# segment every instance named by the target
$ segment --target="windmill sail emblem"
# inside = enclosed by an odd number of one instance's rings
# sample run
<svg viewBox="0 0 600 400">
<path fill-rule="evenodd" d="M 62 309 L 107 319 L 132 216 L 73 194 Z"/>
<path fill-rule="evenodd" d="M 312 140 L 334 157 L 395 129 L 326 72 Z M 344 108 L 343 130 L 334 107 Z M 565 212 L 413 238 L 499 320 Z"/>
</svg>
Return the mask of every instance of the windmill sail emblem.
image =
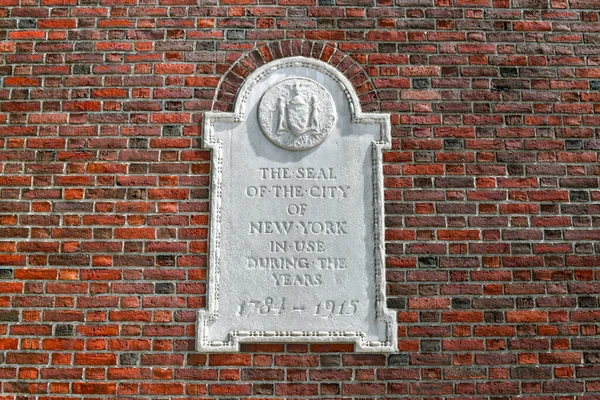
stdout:
<svg viewBox="0 0 600 400">
<path fill-rule="evenodd" d="M 279 82 L 265 92 L 259 106 L 259 123 L 263 132 L 274 144 L 289 150 L 306 150 L 321 144 L 329 134 L 335 122 L 335 109 L 333 100 L 327 90 L 319 84 L 306 78 L 289 78 Z"/>
</svg>

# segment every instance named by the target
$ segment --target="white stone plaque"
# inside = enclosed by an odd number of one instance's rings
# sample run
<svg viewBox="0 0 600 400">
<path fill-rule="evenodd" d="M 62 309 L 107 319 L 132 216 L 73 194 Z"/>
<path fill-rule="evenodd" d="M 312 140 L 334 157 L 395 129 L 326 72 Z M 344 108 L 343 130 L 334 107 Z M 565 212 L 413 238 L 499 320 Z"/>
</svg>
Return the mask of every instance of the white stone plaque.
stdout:
<svg viewBox="0 0 600 400">
<path fill-rule="evenodd" d="M 382 162 L 381 150 L 391 144 L 389 115 L 361 113 L 358 99 L 350 82 L 334 68 L 320 61 L 301 57 L 293 57 L 272 62 L 252 72 L 240 90 L 233 113 L 206 113 L 204 124 L 205 147 L 212 149 L 212 167 L 208 299 L 207 309 L 198 311 L 198 350 L 210 352 L 238 351 L 240 342 L 354 342 L 358 352 L 392 352 L 397 348 L 397 330 L 395 313 L 387 310 L 385 297 Z"/>
</svg>

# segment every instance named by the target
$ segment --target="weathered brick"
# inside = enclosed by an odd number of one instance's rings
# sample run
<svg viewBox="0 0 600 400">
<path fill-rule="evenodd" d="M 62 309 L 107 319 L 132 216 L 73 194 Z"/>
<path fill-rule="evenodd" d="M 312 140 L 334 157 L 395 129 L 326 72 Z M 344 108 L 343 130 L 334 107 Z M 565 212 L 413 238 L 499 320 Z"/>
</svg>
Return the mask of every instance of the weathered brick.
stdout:
<svg viewBox="0 0 600 400">
<path fill-rule="evenodd" d="M 254 0 L 162 0 L 150 6 L 134 0 L 43 0 L 34 8 L 12 0 L 0 0 L 2 31 L 0 81 L 0 318 L 2 322 L 0 396 L 111 397 L 408 397 L 560 395 L 586 397 L 600 391 L 597 330 L 600 256 L 598 139 L 600 74 L 597 69 L 598 7 L 594 0 L 412 0 L 404 1 L 340 0 L 287 0 L 262 4 Z M 300 55 L 317 58 L 342 71 L 358 92 L 361 110 L 390 113 L 392 148 L 383 153 L 387 305 L 398 312 L 399 352 L 388 355 L 355 353 L 353 343 L 243 343 L 241 353 L 207 355 L 195 351 L 197 310 L 206 307 L 207 267 L 211 153 L 201 149 L 203 111 L 232 111 L 240 87 L 255 69 L 277 58 Z"/>
</svg>

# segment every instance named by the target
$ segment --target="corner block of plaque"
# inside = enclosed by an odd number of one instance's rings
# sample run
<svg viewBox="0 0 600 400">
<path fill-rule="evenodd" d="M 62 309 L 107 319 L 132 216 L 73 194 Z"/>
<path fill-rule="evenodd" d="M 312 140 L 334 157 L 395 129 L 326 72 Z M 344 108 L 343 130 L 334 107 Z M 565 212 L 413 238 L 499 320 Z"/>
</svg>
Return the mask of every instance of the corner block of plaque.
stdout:
<svg viewBox="0 0 600 400">
<path fill-rule="evenodd" d="M 199 310 L 197 348 L 204 352 L 237 351 L 241 342 L 353 342 L 357 352 L 391 352 L 397 349 L 396 314 L 386 308 L 384 262 L 383 190 L 382 149 L 390 147 L 390 120 L 387 114 L 363 113 L 352 85 L 339 71 L 320 61 L 299 56 L 268 63 L 252 73 L 241 87 L 233 113 L 206 113 L 204 120 L 204 146 L 212 150 L 211 203 L 207 310 Z"/>
</svg>

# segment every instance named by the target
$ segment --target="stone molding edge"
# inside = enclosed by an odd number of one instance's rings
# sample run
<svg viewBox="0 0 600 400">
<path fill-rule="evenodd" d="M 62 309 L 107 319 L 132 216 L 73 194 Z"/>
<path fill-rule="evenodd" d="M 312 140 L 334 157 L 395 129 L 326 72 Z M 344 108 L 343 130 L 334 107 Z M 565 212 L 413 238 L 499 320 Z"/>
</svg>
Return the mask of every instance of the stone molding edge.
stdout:
<svg viewBox="0 0 600 400">
<path fill-rule="evenodd" d="M 203 148 L 212 149 L 211 162 L 211 186 L 210 206 L 207 308 L 197 311 L 197 331 L 196 350 L 203 352 L 238 352 L 242 342 L 277 342 L 277 338 L 285 338 L 286 342 L 329 342 L 334 343 L 347 342 L 354 343 L 356 352 L 397 352 L 397 331 L 396 312 L 388 309 L 386 303 L 385 286 L 384 207 L 383 172 L 383 159 L 382 150 L 391 148 L 391 128 L 390 115 L 382 113 L 362 113 L 359 99 L 350 81 L 339 71 L 323 61 L 302 56 L 296 56 L 274 60 L 264 65 L 252 72 L 244 82 L 236 99 L 233 113 L 216 112 L 212 111 L 204 113 L 203 128 Z M 228 341 L 209 341 L 206 336 L 209 323 L 217 320 L 219 315 L 219 279 L 220 257 L 219 246 L 221 238 L 221 206 L 222 184 L 223 141 L 215 138 L 214 126 L 215 122 L 241 123 L 245 118 L 244 113 L 249 95 L 257 83 L 276 70 L 291 67 L 303 67 L 315 69 L 333 79 L 345 95 L 349 105 L 352 123 L 364 123 L 379 124 L 381 136 L 378 141 L 372 142 L 373 202 L 374 232 L 374 270 L 376 321 L 385 323 L 387 335 L 386 342 L 373 342 L 366 340 L 365 332 L 327 332 L 315 331 L 311 332 L 283 331 L 230 331 Z"/>
</svg>

